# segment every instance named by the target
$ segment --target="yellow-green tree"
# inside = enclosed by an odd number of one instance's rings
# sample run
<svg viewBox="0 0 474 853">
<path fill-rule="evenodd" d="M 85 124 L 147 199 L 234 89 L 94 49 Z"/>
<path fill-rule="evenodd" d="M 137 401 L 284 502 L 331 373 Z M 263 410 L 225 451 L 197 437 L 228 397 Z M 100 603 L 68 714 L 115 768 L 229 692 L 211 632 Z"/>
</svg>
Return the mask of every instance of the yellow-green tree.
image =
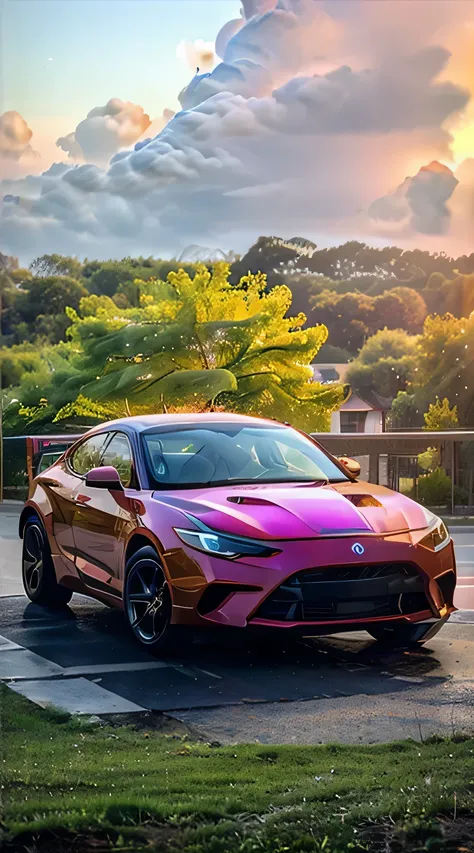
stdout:
<svg viewBox="0 0 474 853">
<path fill-rule="evenodd" d="M 459 426 L 459 421 L 458 417 L 457 406 L 450 407 L 449 401 L 446 397 L 441 400 L 437 397 L 435 403 L 431 403 L 428 410 L 424 415 L 425 424 L 424 429 L 430 431 L 436 431 L 453 429 Z"/>
<path fill-rule="evenodd" d="M 230 268 L 226 263 L 217 263 L 211 272 L 201 264 L 192 279 L 186 271 L 171 272 L 166 281 L 135 282 L 140 294 L 139 305 L 134 308 L 120 308 L 107 296 L 89 296 L 82 299 L 78 311 L 68 310 L 70 321 L 70 358 L 66 369 L 56 371 L 44 396 L 56 412 L 55 419 L 90 417 L 104 418 L 104 413 L 153 412 L 182 407 L 200 410 L 216 406 L 239 412 L 277 418 L 307 429 L 324 430 L 329 428 L 330 414 L 343 400 L 343 388 L 333 386 L 325 387 L 313 382 L 311 364 L 329 334 L 323 325 L 305 329 L 306 316 L 287 317 L 291 304 L 291 291 L 285 286 L 275 287 L 267 294 L 265 275 L 244 276 L 236 286 L 228 283 Z"/>
</svg>

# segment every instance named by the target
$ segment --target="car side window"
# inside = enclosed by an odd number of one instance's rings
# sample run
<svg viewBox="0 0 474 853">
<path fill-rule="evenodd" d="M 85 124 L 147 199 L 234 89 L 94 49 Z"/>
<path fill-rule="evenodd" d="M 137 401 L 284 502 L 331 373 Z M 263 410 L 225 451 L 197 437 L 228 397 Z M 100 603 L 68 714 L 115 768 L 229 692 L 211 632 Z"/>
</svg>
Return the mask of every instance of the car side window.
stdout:
<svg viewBox="0 0 474 853">
<path fill-rule="evenodd" d="M 106 466 L 113 466 L 119 473 L 123 487 L 129 487 L 132 479 L 132 472 L 133 468 L 131 448 L 127 437 L 121 433 L 116 433 L 107 446 L 100 462 L 101 467 Z"/>
<path fill-rule="evenodd" d="M 101 457 L 105 442 L 109 436 L 108 432 L 92 436 L 82 443 L 79 446 L 68 459 L 69 464 L 74 472 L 82 476 L 86 474 L 92 469 L 100 466 L 101 462 Z"/>
</svg>

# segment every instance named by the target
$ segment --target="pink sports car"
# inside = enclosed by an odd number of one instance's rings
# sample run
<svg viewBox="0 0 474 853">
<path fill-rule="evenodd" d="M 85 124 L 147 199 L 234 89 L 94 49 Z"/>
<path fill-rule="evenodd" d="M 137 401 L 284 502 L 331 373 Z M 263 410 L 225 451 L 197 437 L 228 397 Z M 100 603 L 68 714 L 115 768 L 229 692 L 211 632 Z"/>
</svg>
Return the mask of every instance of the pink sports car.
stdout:
<svg viewBox="0 0 474 853">
<path fill-rule="evenodd" d="M 185 626 L 274 630 L 315 635 L 364 629 L 378 640 L 396 646 L 425 641 L 436 633 L 452 613 L 456 574 L 452 540 L 443 522 L 414 501 L 388 489 L 359 481 L 357 462 L 334 458 L 309 436 L 279 422 L 224 413 L 220 414 L 146 416 L 121 419 L 92 429 L 33 480 L 20 524 L 23 547 L 23 581 L 29 599 L 47 606 L 66 606 L 74 592 L 84 593 L 114 607 L 122 608 L 131 631 L 148 650 L 158 653 L 178 642 Z"/>
</svg>

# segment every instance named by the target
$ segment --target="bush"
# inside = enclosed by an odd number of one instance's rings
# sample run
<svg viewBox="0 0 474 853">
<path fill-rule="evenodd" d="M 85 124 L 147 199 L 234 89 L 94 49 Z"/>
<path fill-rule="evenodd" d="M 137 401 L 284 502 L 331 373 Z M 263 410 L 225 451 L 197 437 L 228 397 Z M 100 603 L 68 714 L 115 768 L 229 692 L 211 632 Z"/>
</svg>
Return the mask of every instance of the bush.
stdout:
<svg viewBox="0 0 474 853">
<path fill-rule="evenodd" d="M 426 506 L 444 506 L 450 504 L 452 492 L 452 480 L 446 473 L 444 468 L 438 467 L 432 473 L 419 477 L 417 496 L 419 502 Z M 455 502 L 461 503 L 466 499 L 466 491 L 455 486 L 454 493 Z"/>
</svg>

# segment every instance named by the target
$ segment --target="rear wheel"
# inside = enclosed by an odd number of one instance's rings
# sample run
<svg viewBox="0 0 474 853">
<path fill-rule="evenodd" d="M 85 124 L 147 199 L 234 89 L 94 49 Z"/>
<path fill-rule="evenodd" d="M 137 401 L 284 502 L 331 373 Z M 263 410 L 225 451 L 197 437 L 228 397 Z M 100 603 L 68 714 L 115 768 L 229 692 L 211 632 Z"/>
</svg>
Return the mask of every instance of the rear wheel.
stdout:
<svg viewBox="0 0 474 853">
<path fill-rule="evenodd" d="M 375 625 L 368 629 L 368 633 L 376 640 L 387 647 L 394 648 L 398 648 L 423 645 L 428 640 L 432 638 L 440 630 L 444 623 L 441 619 L 438 624 L 434 623 L 428 624 L 392 625 L 388 624 L 382 625 Z"/>
<path fill-rule="evenodd" d="M 152 546 L 145 546 L 135 553 L 127 562 L 124 589 L 124 608 L 126 620 L 135 638 L 153 654 L 160 654 L 164 652 L 171 652 L 178 649 L 183 640 L 183 628 L 171 624 L 172 608 L 172 600 L 170 591 L 159 556 Z"/>
<path fill-rule="evenodd" d="M 50 549 L 46 534 L 39 518 L 35 516 L 29 519 L 25 527 L 23 536 L 22 571 L 23 584 L 27 596 L 33 602 L 47 607 L 58 608 L 66 606 L 72 597 L 72 591 L 60 585 L 57 581 Z"/>
</svg>

